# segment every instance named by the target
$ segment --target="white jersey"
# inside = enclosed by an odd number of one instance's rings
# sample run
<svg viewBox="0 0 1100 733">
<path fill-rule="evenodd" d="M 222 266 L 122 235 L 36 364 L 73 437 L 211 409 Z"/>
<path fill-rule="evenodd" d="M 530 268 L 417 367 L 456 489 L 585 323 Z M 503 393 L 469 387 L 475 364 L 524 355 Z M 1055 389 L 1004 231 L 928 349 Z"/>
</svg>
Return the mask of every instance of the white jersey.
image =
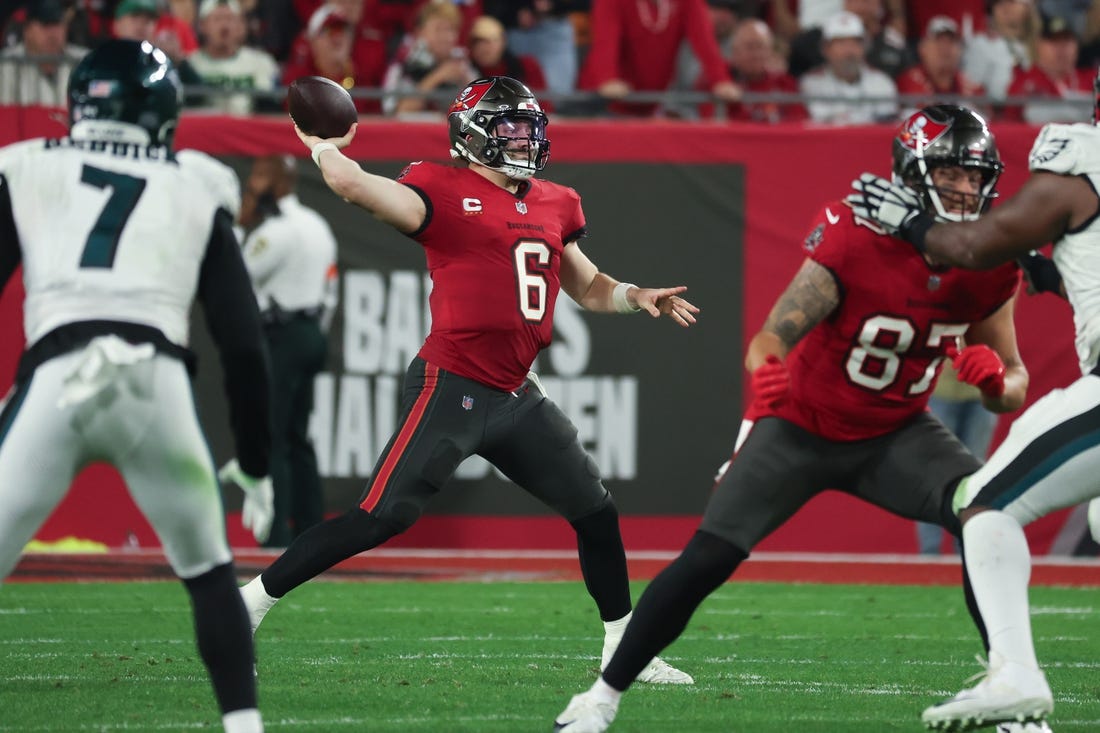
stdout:
<svg viewBox="0 0 1100 733">
<path fill-rule="evenodd" d="M 265 311 L 277 305 L 282 310 L 329 309 L 335 307 L 337 244 L 331 229 L 322 216 L 301 203 L 295 194 L 287 194 L 278 200 L 279 213 L 264 220 L 244 241 L 244 259 L 253 283 L 260 310 Z"/>
<path fill-rule="evenodd" d="M 195 296 L 201 266 L 218 208 L 235 217 L 239 207 L 239 184 L 234 171 L 205 154 L 130 143 L 95 142 L 78 138 L 28 140 L 0 150 L 0 170 L 10 195 L 22 256 L 25 289 L 24 324 L 28 346 L 59 326 L 79 321 L 106 320 L 136 323 L 158 328 L 169 340 L 181 346 L 188 345 L 190 309 Z"/>
<path fill-rule="evenodd" d="M 1091 219 L 1079 230 L 1066 232 L 1054 245 L 1053 259 L 1062 278 L 1068 299 L 1073 309 L 1076 338 L 1075 343 L 1082 373 L 1088 373 L 1096 366 L 1100 355 L 1100 220 Z M 1029 169 L 1087 177 L 1094 190 L 1100 191 L 1100 129 L 1090 124 L 1049 124 L 1042 129 L 1033 146 L 1029 159 Z"/>
</svg>

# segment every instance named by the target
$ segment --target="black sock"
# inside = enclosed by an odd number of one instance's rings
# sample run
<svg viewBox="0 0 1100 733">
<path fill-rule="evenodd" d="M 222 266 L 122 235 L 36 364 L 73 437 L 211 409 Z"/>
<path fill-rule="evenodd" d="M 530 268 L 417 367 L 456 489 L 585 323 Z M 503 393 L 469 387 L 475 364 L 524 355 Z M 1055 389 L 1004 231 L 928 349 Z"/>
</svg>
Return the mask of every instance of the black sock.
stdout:
<svg viewBox="0 0 1100 733">
<path fill-rule="evenodd" d="M 626 690 L 647 664 L 682 633 L 695 610 L 709 594 L 722 585 L 748 555 L 741 549 L 714 535 L 698 530 L 677 559 L 660 573 L 647 587 L 640 599 L 617 651 L 602 676 L 610 686 L 620 691 Z"/>
<path fill-rule="evenodd" d="M 576 532 L 580 565 L 586 588 L 598 607 L 601 619 L 606 622 L 621 619 L 631 611 L 629 581 L 625 553 L 619 527 L 617 510 L 613 503 L 609 503 L 601 510 L 571 523 Z"/>
<path fill-rule="evenodd" d="M 254 673 L 254 653 L 250 626 L 245 607 L 239 591 L 232 563 L 227 563 L 194 578 L 182 580 L 191 599 L 198 650 L 209 674 L 222 714 L 257 707 L 257 694 Z"/>
</svg>

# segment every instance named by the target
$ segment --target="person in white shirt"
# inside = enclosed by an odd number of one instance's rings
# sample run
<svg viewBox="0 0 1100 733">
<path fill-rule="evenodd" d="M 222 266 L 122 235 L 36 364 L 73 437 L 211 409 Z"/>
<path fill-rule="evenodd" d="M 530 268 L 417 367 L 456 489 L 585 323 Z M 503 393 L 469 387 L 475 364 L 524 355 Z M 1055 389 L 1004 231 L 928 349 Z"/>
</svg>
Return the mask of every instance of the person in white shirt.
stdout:
<svg viewBox="0 0 1100 733">
<path fill-rule="evenodd" d="M 337 301 L 337 244 L 329 224 L 316 212 L 302 204 L 295 193 L 296 169 L 294 157 L 272 155 L 256 159 L 244 189 L 240 222 L 248 232 L 244 241 L 244 258 L 258 302 L 272 365 L 272 439 L 271 472 L 275 495 L 275 516 L 266 547 L 285 547 L 298 535 L 323 519 L 323 492 L 315 452 L 308 433 L 313 404 L 314 379 L 323 368 L 327 352 L 326 331 Z"/>
<path fill-rule="evenodd" d="M 866 124 L 896 119 L 898 112 L 896 84 L 886 74 L 867 65 L 864 26 L 859 17 L 849 12 L 842 12 L 829 18 L 823 28 L 822 52 L 826 60 L 825 64 L 803 76 L 800 83 L 801 92 L 808 97 L 807 107 L 812 121 L 833 124 Z"/>
<path fill-rule="evenodd" d="M 277 62 L 268 53 L 245 45 L 247 30 L 239 0 L 204 0 L 199 7 L 199 29 L 202 46 L 187 59 L 201 78 L 204 85 L 222 88 L 227 91 L 236 90 L 256 90 L 269 91 L 274 89 L 279 73 Z M 252 95 L 245 93 L 226 93 L 211 97 L 203 106 L 212 110 L 237 115 L 246 115 L 254 111 L 257 106 L 271 108 L 271 103 L 258 105 Z"/>
<path fill-rule="evenodd" d="M 996 100 L 1004 99 L 1016 68 L 1028 71 L 1033 63 L 1032 52 L 1039 30 L 1039 18 L 1031 0 L 994 0 L 991 5 L 988 26 L 985 32 L 974 36 L 967 41 L 963 59 L 963 73 L 973 81 L 983 86 L 990 97 Z"/>
</svg>

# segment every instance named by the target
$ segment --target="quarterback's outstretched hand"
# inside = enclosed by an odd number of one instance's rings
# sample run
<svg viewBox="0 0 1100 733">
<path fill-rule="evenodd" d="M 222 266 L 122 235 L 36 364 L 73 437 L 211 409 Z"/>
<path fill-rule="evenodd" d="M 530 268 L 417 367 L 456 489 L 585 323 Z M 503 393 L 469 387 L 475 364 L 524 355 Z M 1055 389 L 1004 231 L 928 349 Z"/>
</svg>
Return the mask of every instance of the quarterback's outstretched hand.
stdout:
<svg viewBox="0 0 1100 733">
<path fill-rule="evenodd" d="M 268 476 L 257 478 L 250 476 L 241 469 L 236 458 L 227 462 L 218 472 L 219 481 L 223 483 L 236 483 L 244 493 L 244 501 L 242 511 L 242 525 L 251 530 L 256 541 L 262 544 L 269 536 L 274 516 L 274 501 L 272 480 Z"/>
<path fill-rule="evenodd" d="M 902 184 L 897 184 L 869 173 L 865 173 L 851 183 L 856 192 L 845 198 L 856 216 L 879 223 L 888 233 L 904 238 L 908 229 L 923 212 L 918 196 L 913 190 Z"/>
<path fill-rule="evenodd" d="M 965 347 L 960 353 L 953 347 L 948 349 L 948 356 L 952 359 L 958 378 L 962 382 L 976 386 L 987 396 L 995 398 L 999 397 L 1004 393 L 1005 385 L 1004 381 L 1005 365 L 997 353 L 987 345 L 978 344 Z"/>
<path fill-rule="evenodd" d="M 685 328 L 696 322 L 695 314 L 699 313 L 700 309 L 678 295 L 688 289 L 685 285 L 669 288 L 638 288 L 632 293 L 634 302 L 637 307 L 646 311 L 655 318 L 663 314 L 669 316 L 676 322 Z"/>
<path fill-rule="evenodd" d="M 755 369 L 751 375 L 751 383 L 756 402 L 768 407 L 774 407 L 786 399 L 790 388 L 790 375 L 784 363 L 778 356 L 771 354 L 766 357 L 765 363 Z"/>
</svg>

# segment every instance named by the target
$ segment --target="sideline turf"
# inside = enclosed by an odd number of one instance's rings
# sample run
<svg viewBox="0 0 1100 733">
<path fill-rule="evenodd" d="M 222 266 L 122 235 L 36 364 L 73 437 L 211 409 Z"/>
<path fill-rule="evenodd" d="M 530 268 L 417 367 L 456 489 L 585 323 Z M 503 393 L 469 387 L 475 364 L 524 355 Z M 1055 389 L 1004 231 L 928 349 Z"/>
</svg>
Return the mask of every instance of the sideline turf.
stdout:
<svg viewBox="0 0 1100 733">
<path fill-rule="evenodd" d="M 546 732 L 571 695 L 588 687 L 596 675 L 603 630 L 580 583 L 519 583 L 313 582 L 293 592 L 270 613 L 257 635 L 261 704 L 268 731 L 447 733 L 454 731 Z M 810 585 L 732 583 L 709 598 L 665 658 L 696 676 L 696 686 L 667 688 L 637 685 L 626 695 L 612 733 L 858 733 L 920 730 L 921 708 L 955 692 L 979 668 L 972 656 L 981 649 L 956 589 L 939 587 Z M 175 582 L 9 584 L 0 589 L 0 732 L 220 730 L 219 717 L 194 646 L 185 592 Z M 1055 691 L 1054 731 L 1100 731 L 1100 597 L 1095 589 L 1037 588 L 1032 590 L 1033 621 L 1039 654 Z"/>
</svg>

